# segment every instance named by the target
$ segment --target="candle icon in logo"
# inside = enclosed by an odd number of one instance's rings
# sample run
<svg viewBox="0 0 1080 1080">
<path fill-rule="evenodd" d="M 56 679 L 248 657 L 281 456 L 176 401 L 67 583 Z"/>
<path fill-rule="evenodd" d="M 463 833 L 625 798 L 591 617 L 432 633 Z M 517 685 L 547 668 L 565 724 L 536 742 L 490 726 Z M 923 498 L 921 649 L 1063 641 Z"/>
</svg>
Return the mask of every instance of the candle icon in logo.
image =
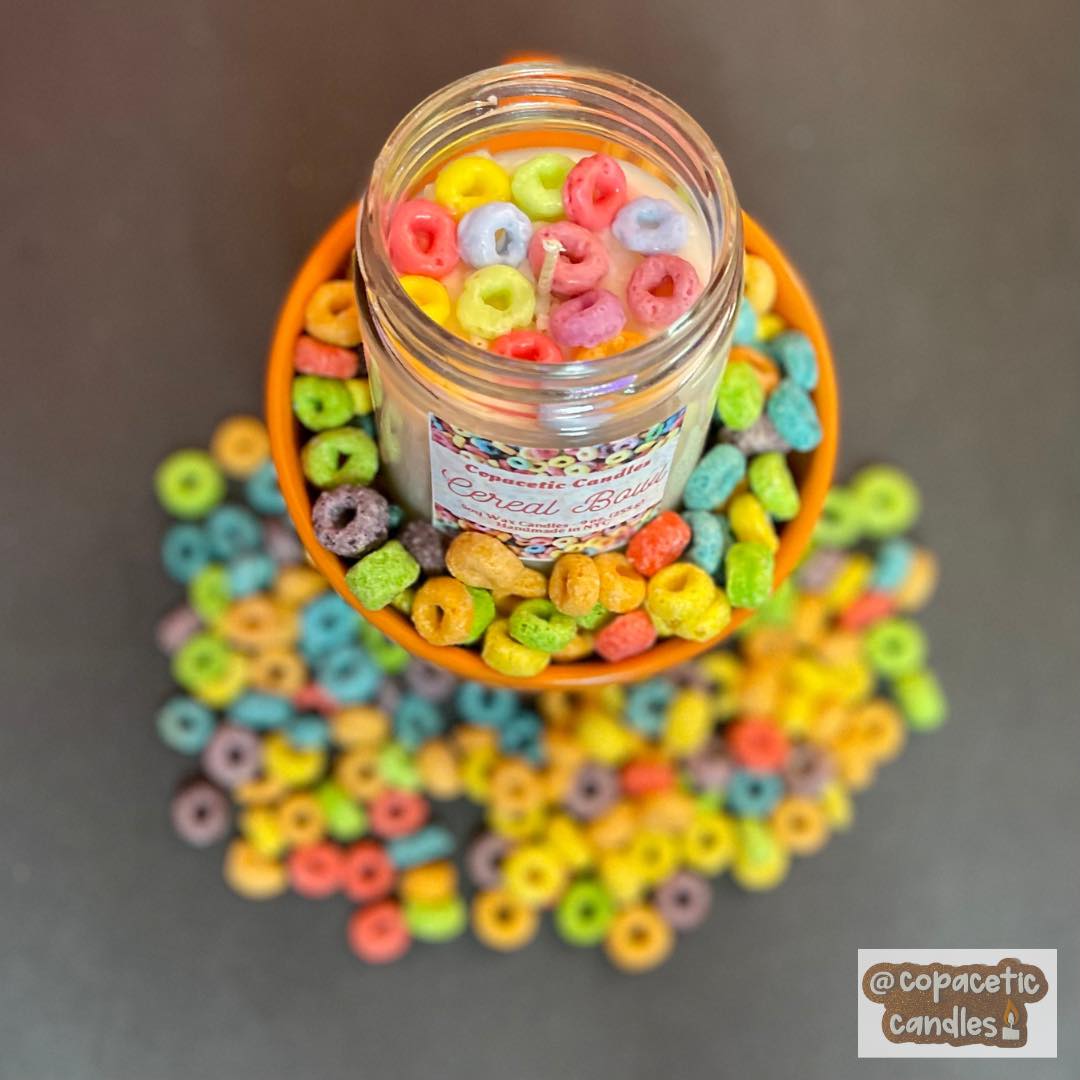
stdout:
<svg viewBox="0 0 1080 1080">
<path fill-rule="evenodd" d="M 1007 1002 L 1003 1017 L 1005 1024 L 1002 1029 L 1002 1039 L 1005 1041 L 1019 1041 L 1020 1037 L 1020 1031 L 1015 1025 L 1019 1017 L 1016 1007 L 1010 997 Z"/>
</svg>

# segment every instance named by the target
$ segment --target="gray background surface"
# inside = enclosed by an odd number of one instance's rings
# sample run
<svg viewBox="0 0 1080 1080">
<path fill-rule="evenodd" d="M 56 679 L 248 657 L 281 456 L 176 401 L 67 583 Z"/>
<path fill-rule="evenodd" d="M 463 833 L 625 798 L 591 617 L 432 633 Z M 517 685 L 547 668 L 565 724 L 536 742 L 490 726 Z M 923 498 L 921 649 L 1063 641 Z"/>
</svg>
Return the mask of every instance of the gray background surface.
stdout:
<svg viewBox="0 0 1080 1080">
<path fill-rule="evenodd" d="M 335 1077 L 624 1078 L 1074 1077 L 1077 1069 L 1080 701 L 1080 307 L 1079 303 L 1080 23 L 1075 2 L 702 2 L 384 3 L 46 1 L 4 5 L 2 129 L 2 539 L 0 782 L 0 1076 L 5 1080 Z M 163 521 L 148 492 L 151 466 L 175 445 L 204 442 L 219 415 L 258 406 L 268 328 L 291 273 L 315 236 L 350 199 L 393 122 L 426 92 L 517 47 L 554 49 L 637 75 L 681 101 L 717 139 L 745 205 L 783 241 L 814 287 L 834 339 L 843 394 L 843 463 L 893 456 L 925 484 L 924 533 L 941 552 L 945 583 L 926 621 L 955 712 L 947 729 L 915 742 L 859 802 L 856 829 L 795 869 L 785 888 L 758 898 L 724 886 L 713 919 L 650 978 L 619 978 L 601 958 L 544 941 L 507 960 L 468 942 L 417 950 L 392 970 L 364 970 L 343 947 L 343 909 L 287 899 L 256 907 L 226 892 L 216 856 L 187 850 L 172 838 L 164 812 L 178 762 L 155 741 L 150 716 L 170 682 L 149 634 L 173 595 L 155 561 Z M 856 948 L 903 945 L 1060 948 L 1062 1060 L 1038 1063 L 860 1063 L 855 1056 Z"/>
</svg>

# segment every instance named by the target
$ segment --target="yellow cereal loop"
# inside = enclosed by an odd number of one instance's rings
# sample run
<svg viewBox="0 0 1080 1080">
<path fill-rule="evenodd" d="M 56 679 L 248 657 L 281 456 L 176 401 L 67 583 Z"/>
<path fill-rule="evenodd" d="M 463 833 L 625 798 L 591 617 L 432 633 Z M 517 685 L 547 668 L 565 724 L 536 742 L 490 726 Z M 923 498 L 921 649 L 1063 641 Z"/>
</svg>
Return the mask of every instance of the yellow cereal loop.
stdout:
<svg viewBox="0 0 1080 1080">
<path fill-rule="evenodd" d="M 588 631 L 579 629 L 569 643 L 562 649 L 552 654 L 552 658 L 555 662 L 564 663 L 582 659 L 592 654 L 594 646 L 595 636 Z"/>
<path fill-rule="evenodd" d="M 633 857 L 626 851 L 607 851 L 600 856 L 598 867 L 600 880 L 618 904 L 622 905 L 634 903 L 644 895 L 647 885 Z"/>
<path fill-rule="evenodd" d="M 545 828 L 547 821 L 547 811 L 545 806 L 538 806 L 524 811 L 507 811 L 489 807 L 486 817 L 487 822 L 493 831 L 510 840 L 521 842 L 540 838 Z"/>
<path fill-rule="evenodd" d="M 312 567 L 300 564 L 280 568 L 274 587 L 274 595 L 283 604 L 293 609 L 302 607 L 326 590 L 327 586 L 326 580 Z"/>
<path fill-rule="evenodd" d="M 453 898 L 457 892 L 458 875 L 454 864 L 447 859 L 403 870 L 397 887 L 400 895 L 406 903 L 436 904 Z"/>
<path fill-rule="evenodd" d="M 284 892 L 288 883 L 287 873 L 283 864 L 261 854 L 246 840 L 237 838 L 230 843 L 225 854 L 223 875 L 228 887 L 248 900 L 262 900 L 274 898 Z"/>
<path fill-rule="evenodd" d="M 744 257 L 744 295 L 759 316 L 764 315 L 771 310 L 776 300 L 778 286 L 775 273 L 767 260 L 760 256 L 747 253 Z"/>
<path fill-rule="evenodd" d="M 417 750 L 415 761 L 420 777 L 423 790 L 434 798 L 447 800 L 459 797 L 462 792 L 462 779 L 457 755 L 449 744 L 442 740 L 430 740 Z"/>
<path fill-rule="evenodd" d="M 699 810 L 688 827 L 683 838 L 683 860 L 689 868 L 707 875 L 714 875 L 726 868 L 734 857 L 736 846 L 736 832 L 732 819 L 719 811 Z"/>
<path fill-rule="evenodd" d="M 451 314 L 451 300 L 446 287 L 436 279 L 420 275 L 403 275 L 398 280 L 406 293 L 428 318 L 441 326 L 446 326 Z"/>
<path fill-rule="evenodd" d="M 556 901 L 564 888 L 566 880 L 566 869 L 554 850 L 542 844 L 522 845 L 509 853 L 503 861 L 502 874 L 505 888 L 512 895 L 532 907 L 548 907 Z"/>
<path fill-rule="evenodd" d="M 277 859 L 285 850 L 288 845 L 280 824 L 276 808 L 269 806 L 254 806 L 246 809 L 238 820 L 238 828 L 241 835 L 257 854 L 267 859 Z"/>
<path fill-rule="evenodd" d="M 733 533 L 738 541 L 761 544 L 774 553 L 779 549 L 779 539 L 771 519 L 758 498 L 750 492 L 743 492 L 732 499 L 728 508 L 728 517 Z"/>
<path fill-rule="evenodd" d="M 528 677 L 538 674 L 546 668 L 550 662 L 550 654 L 522 645 L 511 638 L 508 631 L 508 623 L 506 619 L 496 619 L 485 631 L 481 653 L 483 659 L 494 670 L 506 675 Z"/>
<path fill-rule="evenodd" d="M 490 787 L 491 774 L 497 759 L 493 749 L 474 749 L 466 751 L 461 764 L 461 773 L 462 787 L 467 797 L 476 802 L 486 801 Z"/>
<path fill-rule="evenodd" d="M 390 735 L 390 716 L 384 711 L 375 705 L 353 705 L 339 710 L 330 717 L 329 722 L 331 739 L 335 745 L 347 749 L 360 746 L 379 747 Z"/>
<path fill-rule="evenodd" d="M 468 155 L 449 162 L 439 173 L 434 184 L 434 200 L 445 207 L 457 220 L 470 210 L 485 203 L 496 201 L 510 202 L 510 177 L 503 168 L 490 158 L 474 155 Z"/>
<path fill-rule="evenodd" d="M 586 830 L 589 841 L 593 847 L 601 851 L 609 851 L 624 847 L 629 843 L 637 827 L 637 815 L 633 807 L 625 802 L 620 802 L 611 807 L 589 823 Z"/>
<path fill-rule="evenodd" d="M 305 846 L 315 843 L 323 838 L 326 830 L 326 818 L 322 806 L 312 793 L 306 791 L 293 793 L 283 800 L 278 811 L 279 828 L 288 846 Z"/>
<path fill-rule="evenodd" d="M 716 594 L 716 586 L 711 576 L 705 571 L 692 563 L 676 562 L 662 568 L 648 580 L 645 606 L 654 623 L 661 622 L 677 631 L 681 624 L 691 621 L 711 604 Z"/>
<path fill-rule="evenodd" d="M 630 973 L 644 972 L 661 964 L 670 954 L 674 945 L 674 932 L 655 908 L 647 904 L 637 904 L 616 913 L 604 942 L 604 950 L 612 964 L 621 970 Z"/>
<path fill-rule="evenodd" d="M 250 687 L 255 690 L 284 697 L 289 697 L 295 694 L 306 684 L 308 677 L 307 668 L 302 658 L 290 649 L 283 647 L 271 647 L 251 657 L 248 666 Z"/>
<path fill-rule="evenodd" d="M 266 737 L 263 744 L 264 758 L 264 772 L 290 787 L 299 787 L 309 785 L 321 778 L 326 764 L 326 752 L 320 748 L 295 748 L 281 732 L 273 732 Z"/>
<path fill-rule="evenodd" d="M 677 756 L 685 756 L 700 748 L 711 734 L 712 728 L 708 699 L 703 691 L 688 688 L 679 691 L 673 698 L 668 708 L 662 739 L 662 746 L 668 753 Z"/>
<path fill-rule="evenodd" d="M 583 716 L 577 730 L 577 736 L 588 757 L 603 764 L 616 765 L 626 760 L 633 752 L 638 744 L 636 733 L 622 722 L 617 715 L 597 709 L 589 709 Z"/>
<path fill-rule="evenodd" d="M 379 753 L 378 746 L 370 745 L 356 745 L 339 756 L 334 767 L 334 780 L 350 798 L 360 801 L 370 801 L 386 786 L 379 771 Z"/>
<path fill-rule="evenodd" d="M 593 859 L 593 851 L 581 826 L 567 815 L 559 814 L 548 820 L 545 837 L 547 845 L 554 850 L 563 864 L 573 873 L 578 873 L 592 865 Z"/>
<path fill-rule="evenodd" d="M 473 900 L 471 910 L 471 923 L 476 937 L 489 948 L 504 952 L 513 951 L 527 945 L 535 936 L 539 923 L 538 912 L 505 889 L 494 889 L 478 893 Z"/>
<path fill-rule="evenodd" d="M 219 678 L 202 683 L 192 689 L 192 696 L 203 704 L 215 709 L 224 709 L 244 691 L 248 684 L 248 662 L 246 658 L 236 653 L 231 653 L 228 658 L 225 670 Z"/>
<path fill-rule="evenodd" d="M 719 651 L 706 654 L 696 662 L 709 687 L 708 692 L 710 714 L 717 719 L 725 719 L 733 715 L 737 707 L 737 688 L 742 678 L 742 664 L 733 652 Z"/>
<path fill-rule="evenodd" d="M 317 287 L 307 304 L 304 315 L 306 332 L 312 337 L 329 344 L 341 347 L 352 348 L 361 344 L 358 308 L 353 284 L 347 280 L 333 280 Z"/>
<path fill-rule="evenodd" d="M 731 620 L 731 607 L 726 594 L 722 589 L 716 588 L 713 600 L 703 611 L 680 624 L 676 631 L 677 636 L 690 640 L 701 642 L 707 642 L 718 636 Z"/>
<path fill-rule="evenodd" d="M 247 479 L 269 458 L 270 450 L 269 437 L 263 422 L 254 416 L 238 415 L 223 420 L 214 431 L 210 444 L 211 454 L 227 475 L 235 479 Z"/>
<path fill-rule="evenodd" d="M 232 790 L 232 795 L 238 806 L 265 806 L 276 803 L 284 796 L 288 789 L 277 780 L 267 777 L 259 777 L 239 785 Z"/>
<path fill-rule="evenodd" d="M 804 856 L 812 854 L 821 849 L 829 835 L 828 823 L 824 812 L 818 803 L 811 799 L 800 796 L 787 796 L 778 803 L 771 814 L 770 823 L 777 842 L 793 854 Z"/>
<path fill-rule="evenodd" d="M 524 813 L 540 807 L 544 800 L 543 788 L 536 772 L 524 761 L 514 758 L 508 758 L 498 762 L 492 770 L 489 791 L 490 802 L 495 809 L 502 811 Z"/>
<path fill-rule="evenodd" d="M 678 848 L 670 835 L 659 830 L 643 830 L 638 833 L 631 842 L 628 853 L 639 874 L 647 886 L 655 886 L 671 875 L 677 867 L 679 858 Z"/>
<path fill-rule="evenodd" d="M 770 340 L 786 329 L 787 324 L 783 318 L 774 312 L 768 312 L 759 316 L 757 327 L 758 337 L 761 341 L 766 342 Z"/>
<path fill-rule="evenodd" d="M 873 560 L 869 556 L 862 553 L 855 553 L 847 558 L 844 564 L 831 583 L 825 595 L 826 608 L 832 612 L 841 611 L 857 599 L 868 586 L 874 570 Z"/>
<path fill-rule="evenodd" d="M 841 783 L 833 781 L 823 789 L 819 802 L 830 828 L 836 831 L 845 831 L 850 828 L 854 817 L 854 809 L 853 804 L 848 793 Z"/>
<path fill-rule="evenodd" d="M 757 822 L 743 821 L 737 831 L 738 838 L 735 855 L 731 868 L 732 877 L 739 886 L 750 891 L 766 891 L 779 885 L 787 875 L 790 863 L 789 855 L 778 842 L 768 827 Z"/>
</svg>

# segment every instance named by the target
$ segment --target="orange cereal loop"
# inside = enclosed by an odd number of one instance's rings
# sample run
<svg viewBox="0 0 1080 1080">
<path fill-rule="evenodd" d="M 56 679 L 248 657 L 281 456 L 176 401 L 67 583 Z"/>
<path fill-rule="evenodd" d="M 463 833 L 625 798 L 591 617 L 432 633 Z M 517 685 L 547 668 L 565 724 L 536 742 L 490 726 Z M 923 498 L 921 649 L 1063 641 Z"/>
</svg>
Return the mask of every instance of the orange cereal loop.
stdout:
<svg viewBox="0 0 1080 1080">
<path fill-rule="evenodd" d="M 293 565 L 280 568 L 274 588 L 275 597 L 283 604 L 291 608 L 298 608 L 303 606 L 327 589 L 326 579 L 315 569 L 306 565 Z"/>
<path fill-rule="evenodd" d="M 457 534 L 449 546 L 444 560 L 451 575 L 467 586 L 503 591 L 513 590 L 525 570 L 523 563 L 508 547 L 496 538 L 487 534 L 469 531 Z"/>
<path fill-rule="evenodd" d="M 600 600 L 600 574 L 593 560 L 587 555 L 571 553 L 560 556 L 554 565 L 548 584 L 548 596 L 561 613 L 575 617 L 586 616 Z"/>
<path fill-rule="evenodd" d="M 494 950 L 508 952 L 522 947 L 529 943 L 535 935 L 539 924 L 539 913 L 504 889 L 494 889 L 478 893 L 473 901 L 471 914 L 474 933 L 481 942 Z"/>
<path fill-rule="evenodd" d="M 417 752 L 415 761 L 423 790 L 433 797 L 446 800 L 458 797 L 462 791 L 462 783 L 460 767 L 455 752 L 447 742 L 441 739 L 428 740 Z"/>
<path fill-rule="evenodd" d="M 223 871 L 223 875 L 228 886 L 244 898 L 252 900 L 263 900 L 273 898 L 285 891 L 288 883 L 287 872 L 283 863 L 260 854 L 247 840 L 237 838 L 230 843 L 226 851 Z"/>
<path fill-rule="evenodd" d="M 301 656 L 287 648 L 275 647 L 261 652 L 252 657 L 249 666 L 249 680 L 253 689 L 279 696 L 290 697 L 297 692 L 307 683 L 308 675 L 307 668 Z"/>
<path fill-rule="evenodd" d="M 329 344 L 352 349 L 361 343 L 359 316 L 354 286 L 349 280 L 327 281 L 315 289 L 305 308 L 304 317 L 305 330 L 312 337 Z"/>
<path fill-rule="evenodd" d="M 223 420 L 216 428 L 210 442 L 210 453 L 227 475 L 235 479 L 247 479 L 269 458 L 270 452 L 269 436 L 263 422 L 254 416 L 238 415 Z"/>
<path fill-rule="evenodd" d="M 541 598 L 547 595 L 548 582 L 543 573 L 538 570 L 530 568 L 524 568 L 512 585 L 512 591 L 515 596 L 525 599 L 532 599 Z"/>
<path fill-rule="evenodd" d="M 552 659 L 557 662 L 565 663 L 583 659 L 593 653 L 595 637 L 590 631 L 578 630 L 567 646 L 552 654 Z"/>
<path fill-rule="evenodd" d="M 646 593 L 646 580 L 631 564 L 626 555 L 620 552 L 612 552 L 596 556 L 593 561 L 599 580 L 599 602 L 608 610 L 616 614 L 623 614 L 639 608 L 644 601 Z"/>
<path fill-rule="evenodd" d="M 906 735 L 906 728 L 899 711 L 889 702 L 883 699 L 876 699 L 858 708 L 852 719 L 852 724 L 867 752 L 876 763 L 893 760 L 903 747 Z"/>
<path fill-rule="evenodd" d="M 770 393 L 779 384 L 780 374 L 776 364 L 767 355 L 747 346 L 732 346 L 729 362 L 744 362 L 750 366 L 766 393 Z"/>
<path fill-rule="evenodd" d="M 443 646 L 464 644 L 470 638 L 473 619 L 473 600 L 464 583 L 451 577 L 437 577 L 426 580 L 419 588 L 414 596 L 411 615 L 414 626 L 422 638 L 432 644 Z"/>
<path fill-rule="evenodd" d="M 263 776 L 246 782 L 233 789 L 231 793 L 233 798 L 238 805 L 245 806 L 266 806 L 278 802 L 287 791 L 286 785 L 277 778 Z"/>
<path fill-rule="evenodd" d="M 404 870 L 398 884 L 399 894 L 406 903 L 434 904 L 450 900 L 457 892 L 457 872 L 453 863 L 447 860 L 442 860 Z"/>
<path fill-rule="evenodd" d="M 489 798 L 494 809 L 511 813 L 526 813 L 542 806 L 544 795 L 542 784 L 533 769 L 520 759 L 509 758 L 499 762 L 494 768 L 491 775 Z"/>
<path fill-rule="evenodd" d="M 291 846 L 300 847 L 310 845 L 322 839 L 326 826 L 325 814 L 318 800 L 309 792 L 296 792 L 287 797 L 279 807 L 279 826 L 286 843 Z"/>
<path fill-rule="evenodd" d="M 223 635 L 230 644 L 245 651 L 254 651 L 272 647 L 288 646 L 297 640 L 299 629 L 296 612 L 261 595 L 254 595 L 234 601 L 222 617 L 220 628 Z"/>
<path fill-rule="evenodd" d="M 772 813 L 770 822 L 775 838 L 782 847 L 796 855 L 810 855 L 821 849 L 828 838 L 829 832 L 825 814 L 817 802 L 802 796 L 787 796 L 778 803 Z"/>
<path fill-rule="evenodd" d="M 651 904 L 638 903 L 625 908 L 615 915 L 604 941 L 605 953 L 614 966 L 626 972 L 637 973 L 646 971 L 656 967 L 670 955 L 674 944 L 673 930 Z"/>
<path fill-rule="evenodd" d="M 329 720 L 331 740 L 336 746 L 346 749 L 362 746 L 369 747 L 379 747 L 387 738 L 390 731 L 390 717 L 381 709 L 372 705 L 357 705 L 344 708 L 333 714 Z"/>
<path fill-rule="evenodd" d="M 383 789 L 384 783 L 379 771 L 377 748 L 365 747 L 353 747 L 339 757 L 334 768 L 334 779 L 351 799 L 364 801 L 371 800 Z"/>
<path fill-rule="evenodd" d="M 644 343 L 645 339 L 644 335 L 630 330 L 624 330 L 611 339 L 591 348 L 580 347 L 573 350 L 573 359 L 577 361 L 593 360 L 606 358 L 628 350 Z"/>
</svg>

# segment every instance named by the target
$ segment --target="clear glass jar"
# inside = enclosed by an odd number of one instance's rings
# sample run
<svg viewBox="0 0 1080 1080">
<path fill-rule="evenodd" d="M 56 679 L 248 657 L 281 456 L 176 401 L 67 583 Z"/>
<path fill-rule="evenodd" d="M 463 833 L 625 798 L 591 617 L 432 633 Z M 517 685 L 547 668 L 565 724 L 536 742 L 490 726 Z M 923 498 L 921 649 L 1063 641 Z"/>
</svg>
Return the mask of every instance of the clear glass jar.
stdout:
<svg viewBox="0 0 1080 1080">
<path fill-rule="evenodd" d="M 596 553 L 623 545 L 642 520 L 676 503 L 702 449 L 728 350 L 742 284 L 743 242 L 738 203 L 724 163 L 707 134 L 677 105 L 639 82 L 615 73 L 551 63 L 524 63 L 482 71 L 453 83 L 418 105 L 390 136 L 376 162 L 357 222 L 358 293 L 382 457 L 382 477 L 409 514 L 449 527 L 462 525 L 497 534 L 530 561 L 545 562 L 568 550 Z M 450 333 L 425 316 L 399 285 L 387 251 L 387 227 L 394 206 L 421 190 L 448 160 L 481 149 L 492 153 L 524 147 L 600 150 L 662 179 L 701 215 L 711 251 L 710 273 L 696 305 L 679 320 L 639 346 L 602 360 L 540 364 L 494 355 Z"/>
</svg>

